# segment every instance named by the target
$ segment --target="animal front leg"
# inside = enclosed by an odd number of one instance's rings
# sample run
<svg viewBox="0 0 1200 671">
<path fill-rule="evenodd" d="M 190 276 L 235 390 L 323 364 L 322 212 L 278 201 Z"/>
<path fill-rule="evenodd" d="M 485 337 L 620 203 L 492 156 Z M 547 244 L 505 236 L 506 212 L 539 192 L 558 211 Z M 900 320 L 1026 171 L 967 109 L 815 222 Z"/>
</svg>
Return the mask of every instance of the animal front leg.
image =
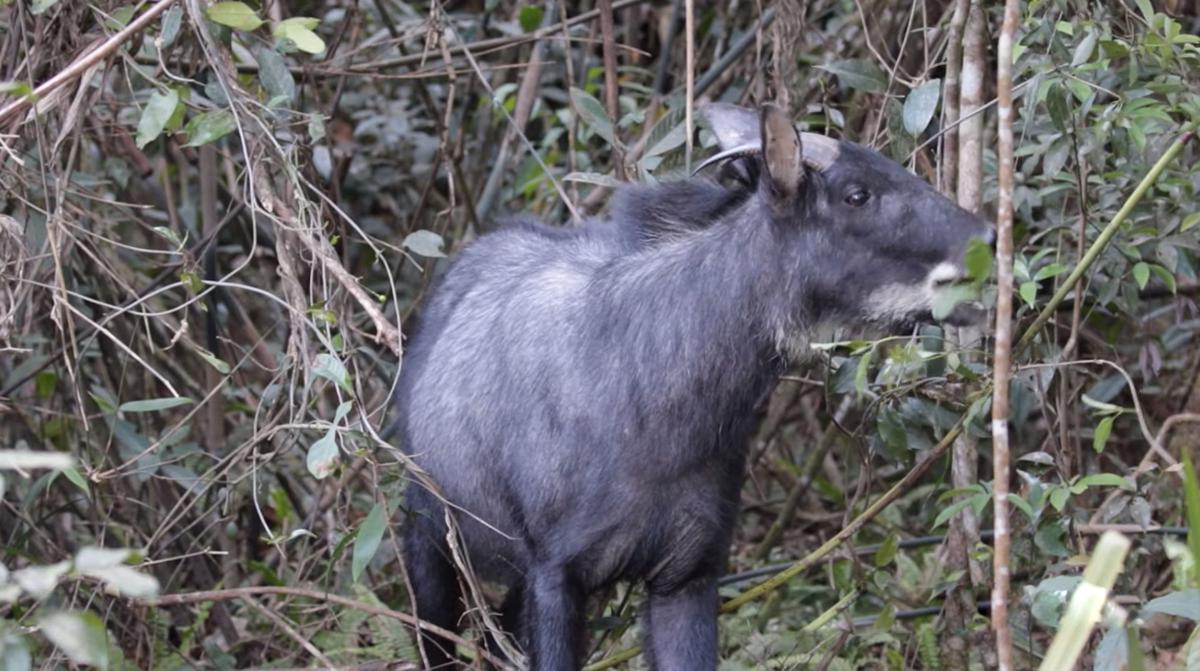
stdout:
<svg viewBox="0 0 1200 671">
<path fill-rule="evenodd" d="M 715 578 L 705 578 L 691 581 L 669 591 L 660 591 L 650 584 L 650 596 L 646 614 L 646 645 L 651 666 L 656 671 L 711 671 L 717 667 L 717 624 L 718 598 Z"/>
<path fill-rule="evenodd" d="M 525 643 L 531 671 L 575 671 L 581 667 L 584 632 L 584 594 L 562 566 L 539 566 L 529 570 L 524 585 L 525 602 L 522 610 L 523 634 L 529 638 Z"/>
</svg>

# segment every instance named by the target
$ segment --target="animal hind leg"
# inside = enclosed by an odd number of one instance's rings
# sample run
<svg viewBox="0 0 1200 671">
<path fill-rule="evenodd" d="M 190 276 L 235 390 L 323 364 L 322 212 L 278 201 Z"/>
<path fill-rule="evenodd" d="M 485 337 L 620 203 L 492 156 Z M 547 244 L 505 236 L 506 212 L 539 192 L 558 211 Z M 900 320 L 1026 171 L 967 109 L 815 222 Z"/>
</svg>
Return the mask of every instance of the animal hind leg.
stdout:
<svg viewBox="0 0 1200 671">
<path fill-rule="evenodd" d="M 418 517 L 412 520 L 404 533 L 404 557 L 412 586 L 416 615 L 424 621 L 450 631 L 457 632 L 462 609 L 455 569 L 449 558 L 449 553 L 445 543 L 444 524 L 436 523 L 418 512 Z M 418 643 L 423 649 L 431 669 L 446 670 L 456 668 L 454 642 L 435 634 L 422 630 L 417 637 Z"/>
<path fill-rule="evenodd" d="M 717 668 L 717 623 L 718 597 L 715 577 L 706 577 L 690 580 L 679 587 L 657 588 L 653 583 L 649 587 L 650 595 L 645 617 L 646 645 L 651 668 L 655 671 L 711 671 Z"/>
<path fill-rule="evenodd" d="M 582 589 L 563 566 L 541 565 L 529 569 L 524 582 L 522 616 L 530 671 L 578 671 L 582 660 L 585 628 L 584 611 L 585 596 Z"/>
</svg>

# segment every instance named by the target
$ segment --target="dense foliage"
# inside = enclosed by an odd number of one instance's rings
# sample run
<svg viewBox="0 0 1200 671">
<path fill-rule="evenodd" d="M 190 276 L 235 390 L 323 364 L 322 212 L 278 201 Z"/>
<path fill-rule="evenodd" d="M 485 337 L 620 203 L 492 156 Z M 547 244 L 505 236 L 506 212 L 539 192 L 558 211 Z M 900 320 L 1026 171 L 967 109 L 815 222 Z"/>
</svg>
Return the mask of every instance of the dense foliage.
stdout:
<svg viewBox="0 0 1200 671">
<path fill-rule="evenodd" d="M 601 210 L 617 182 L 677 179 L 712 140 L 699 128 L 688 143 L 685 73 L 694 72 L 696 98 L 748 103 L 784 98 L 805 128 L 875 146 L 961 199 L 973 178 L 989 217 L 997 203 L 994 106 L 957 121 L 957 57 L 982 68 L 985 104 L 994 96 L 995 53 L 961 48 L 965 1 L 820 0 L 697 5 L 691 41 L 683 31 L 684 2 L 613 1 L 614 33 L 605 36 L 591 3 L 280 1 L 275 2 L 0 0 L 0 535 L 0 660 L 14 670 L 71 661 L 115 668 L 419 665 L 395 533 L 408 470 L 385 438 L 390 392 L 402 361 L 401 336 L 441 259 L 509 214 L 526 211 L 558 224 Z M 1020 669 L 1039 664 L 1100 532 L 1121 531 L 1134 540 L 1082 663 L 1095 669 L 1200 669 L 1200 426 L 1200 279 L 1200 149 L 1185 136 L 1200 119 L 1200 11 L 1185 0 L 1034 0 L 1023 7 L 1015 51 L 1017 335 L 1012 401 L 1012 623 Z M 937 326 L 913 335 L 866 342 L 827 333 L 816 361 L 788 374 L 762 413 L 724 597 L 731 598 L 830 539 L 919 463 L 933 466 L 839 547 L 768 595 L 722 617 L 723 669 L 990 667 L 990 342 L 958 333 L 951 349 Z M 644 668 L 619 652 L 637 644 L 638 592 L 623 589 L 593 606 L 594 660 L 602 667 Z M 966 260 L 985 302 L 994 302 L 987 249 Z M 1001 6 L 976 0 L 983 43 L 994 44 Z M 952 467 L 943 440 L 961 418 L 968 464 Z M 972 141 L 983 147 L 981 171 L 960 163 Z M 32 91 L 62 73 L 63 86 Z M 620 67 L 605 71 L 606 44 Z"/>
</svg>

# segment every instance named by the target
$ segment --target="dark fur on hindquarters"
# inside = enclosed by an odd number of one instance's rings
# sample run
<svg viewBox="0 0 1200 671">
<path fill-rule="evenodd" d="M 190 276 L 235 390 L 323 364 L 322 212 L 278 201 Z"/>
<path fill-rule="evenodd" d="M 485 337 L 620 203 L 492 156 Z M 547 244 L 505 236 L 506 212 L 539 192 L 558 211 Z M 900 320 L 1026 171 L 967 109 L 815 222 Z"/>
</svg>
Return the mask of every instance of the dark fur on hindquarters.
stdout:
<svg viewBox="0 0 1200 671">
<path fill-rule="evenodd" d="M 621 190 L 608 215 L 574 228 L 553 228 L 524 219 L 477 239 L 456 257 L 433 293 L 407 351 L 399 385 L 397 430 L 402 449 L 434 478 L 450 502 L 472 565 L 481 578 L 509 585 L 520 601 L 517 635 L 534 671 L 572 671 L 583 663 L 586 597 L 616 580 L 643 580 L 649 593 L 644 612 L 647 658 L 656 671 L 711 671 L 717 664 L 717 578 L 723 570 L 735 522 L 753 413 L 792 357 L 804 351 L 804 334 L 820 323 L 904 329 L 930 311 L 935 293 L 957 273 L 969 238 L 988 235 L 989 227 L 890 160 L 852 143 L 838 142 L 820 166 L 804 164 L 800 136 L 779 111 L 753 112 L 724 107 L 709 116 L 723 147 L 761 136 L 762 154 L 740 158 L 743 178 L 726 187 L 704 179 Z M 419 616 L 457 630 L 462 607 L 445 544 L 444 507 L 414 483 L 409 490 L 405 552 Z M 431 649 L 431 662 L 450 664 L 451 657 Z M 425 648 L 453 648 L 430 635 Z"/>
</svg>

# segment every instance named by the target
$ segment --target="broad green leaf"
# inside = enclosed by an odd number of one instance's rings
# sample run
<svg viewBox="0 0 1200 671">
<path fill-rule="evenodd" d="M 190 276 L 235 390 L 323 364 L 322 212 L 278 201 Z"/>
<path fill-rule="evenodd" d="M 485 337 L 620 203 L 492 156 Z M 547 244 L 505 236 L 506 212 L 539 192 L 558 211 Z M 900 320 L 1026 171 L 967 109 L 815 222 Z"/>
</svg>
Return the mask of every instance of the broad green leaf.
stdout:
<svg viewBox="0 0 1200 671">
<path fill-rule="evenodd" d="M 108 656 L 107 633 L 101 620 L 92 612 L 55 612 L 40 619 L 39 624 L 42 633 L 75 663 L 104 668 L 108 666 Z"/>
<path fill-rule="evenodd" d="M 876 568 L 881 568 L 892 562 L 896 555 L 899 545 L 899 536 L 894 533 L 888 535 L 875 554 L 874 559 L 874 564 Z"/>
<path fill-rule="evenodd" d="M 387 519 L 386 508 L 381 504 L 377 502 L 360 525 L 354 545 L 352 555 L 352 580 L 357 582 L 367 566 L 376 553 L 384 532 Z"/>
<path fill-rule="evenodd" d="M 441 258 L 446 256 L 443 250 L 444 241 L 442 237 L 433 231 L 421 229 L 408 234 L 402 243 L 403 247 L 421 256 L 432 258 Z"/>
<path fill-rule="evenodd" d="M 915 138 L 924 132 L 932 118 L 937 107 L 940 96 L 941 83 L 939 79 L 933 79 L 912 90 L 905 100 L 903 108 L 903 124 L 906 131 Z"/>
<path fill-rule="evenodd" d="M 1019 293 L 1022 299 L 1031 307 L 1035 306 L 1038 289 L 1038 283 L 1031 281 L 1020 284 Z"/>
<path fill-rule="evenodd" d="M 236 129 L 236 123 L 233 115 L 228 109 L 219 109 L 200 114 L 193 118 L 187 125 L 185 129 L 188 139 L 186 146 L 191 147 L 199 146 L 211 143 L 230 133 Z"/>
<path fill-rule="evenodd" d="M 268 94 L 271 99 L 283 98 L 289 105 L 295 98 L 296 88 L 294 78 L 282 56 L 275 50 L 263 47 L 256 50 L 254 54 L 259 66 L 258 76 Z"/>
<path fill-rule="evenodd" d="M 163 131 L 174 114 L 179 104 L 179 95 L 174 89 L 169 89 L 165 92 L 156 92 L 151 96 L 143 110 L 139 120 L 136 138 L 136 143 L 139 148 L 143 148 L 158 137 Z"/>
<path fill-rule="evenodd" d="M 315 358 L 312 373 L 317 376 L 332 381 L 348 393 L 352 393 L 353 389 L 350 382 L 350 376 L 343 362 L 337 357 L 328 353 L 322 353 Z"/>
<path fill-rule="evenodd" d="M 1186 216 L 1183 220 L 1180 227 L 1180 232 L 1186 231 L 1200 223 L 1200 212 L 1195 212 Z"/>
<path fill-rule="evenodd" d="M 1138 262 L 1133 267 L 1133 275 L 1139 289 L 1144 289 L 1149 279 L 1150 270 L 1148 264 L 1144 262 Z"/>
<path fill-rule="evenodd" d="M 168 47 L 173 43 L 179 32 L 182 23 L 183 9 L 179 4 L 175 4 L 167 10 L 163 17 L 162 22 L 159 39 L 160 43 L 160 47 Z"/>
<path fill-rule="evenodd" d="M 1111 433 L 1115 419 L 1115 415 L 1111 415 L 1105 417 L 1100 421 L 1095 430 L 1093 440 L 1093 449 L 1098 453 L 1102 452 Z"/>
<path fill-rule="evenodd" d="M 298 50 L 311 54 L 318 54 L 324 51 L 326 46 L 323 40 L 312 30 L 320 24 L 320 19 L 309 17 L 293 17 L 276 24 L 273 30 L 273 34 L 276 38 L 290 40 Z"/>
<path fill-rule="evenodd" d="M 193 404 L 194 400 L 188 397 L 168 397 L 166 398 L 151 399 L 127 402 L 123 404 L 119 407 L 119 411 L 132 413 L 143 412 L 152 412 L 162 410 Z"/>
<path fill-rule="evenodd" d="M 1189 589 L 1170 593 L 1147 602 L 1141 609 L 1141 613 L 1160 613 L 1183 617 L 1200 623 L 1200 589 Z"/>
<path fill-rule="evenodd" d="M 965 257 L 965 265 L 969 280 L 974 283 L 982 284 L 988 279 L 992 271 L 994 261 L 991 246 L 979 239 L 973 239 L 969 242 Z"/>
<path fill-rule="evenodd" d="M 619 146 L 612 120 L 610 120 L 603 106 L 597 99 L 581 89 L 573 87 L 569 91 L 574 110 L 589 127 L 612 146 Z"/>
<path fill-rule="evenodd" d="M 207 13 L 209 19 L 218 24 L 244 31 L 252 31 L 261 26 L 263 22 L 249 6 L 242 2 L 217 2 L 208 8 Z"/>
<path fill-rule="evenodd" d="M 866 59 L 847 59 L 816 67 L 838 76 L 840 84 L 848 88 L 869 92 L 878 93 L 884 92 L 887 87 L 887 76 L 874 60 Z"/>
<path fill-rule="evenodd" d="M 1099 36 L 1097 32 L 1090 29 L 1076 47 L 1071 63 L 1071 67 L 1073 68 L 1083 64 L 1090 60 L 1096 46 Z"/>
<path fill-rule="evenodd" d="M 313 477 L 319 480 L 324 478 L 332 472 L 338 455 L 338 450 L 336 440 L 336 430 L 332 428 L 309 448 L 306 459 L 306 466 Z"/>
<path fill-rule="evenodd" d="M 527 33 L 532 32 L 541 26 L 544 14 L 544 9 L 537 5 L 525 5 L 519 10 L 518 21 L 523 31 Z"/>
</svg>

